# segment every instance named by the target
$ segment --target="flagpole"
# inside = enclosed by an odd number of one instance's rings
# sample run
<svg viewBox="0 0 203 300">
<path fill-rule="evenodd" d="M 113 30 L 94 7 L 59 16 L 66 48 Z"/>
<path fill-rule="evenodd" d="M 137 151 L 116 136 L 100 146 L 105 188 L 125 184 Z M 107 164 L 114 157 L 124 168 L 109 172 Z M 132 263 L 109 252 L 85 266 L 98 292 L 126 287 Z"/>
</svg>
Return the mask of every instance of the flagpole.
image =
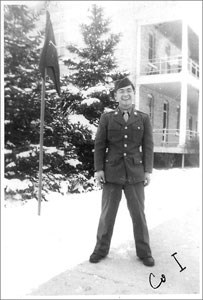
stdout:
<svg viewBox="0 0 203 300">
<path fill-rule="evenodd" d="M 42 183 L 43 163 L 43 141 L 44 125 L 44 121 L 45 103 L 45 85 L 46 71 L 46 67 L 45 70 L 45 74 L 44 79 L 42 76 L 42 83 L 41 100 L 41 114 L 40 131 L 40 145 L 39 162 L 39 182 L 38 199 L 38 215 L 40 215 L 41 211 L 41 201 Z"/>
<path fill-rule="evenodd" d="M 45 4 L 46 16 L 45 39 L 44 45 L 40 57 L 39 68 L 42 76 L 42 80 L 41 103 L 41 112 L 40 135 L 40 142 L 39 165 L 39 179 L 38 202 L 38 216 L 41 212 L 41 207 L 42 185 L 43 161 L 43 142 L 44 124 L 45 102 L 45 85 L 46 75 L 48 75 L 52 80 L 54 82 L 56 91 L 60 96 L 60 73 L 58 61 L 58 57 L 56 48 L 56 44 L 52 25 L 49 12 L 47 8 L 48 6 L 48 1 L 46 1 Z"/>
</svg>

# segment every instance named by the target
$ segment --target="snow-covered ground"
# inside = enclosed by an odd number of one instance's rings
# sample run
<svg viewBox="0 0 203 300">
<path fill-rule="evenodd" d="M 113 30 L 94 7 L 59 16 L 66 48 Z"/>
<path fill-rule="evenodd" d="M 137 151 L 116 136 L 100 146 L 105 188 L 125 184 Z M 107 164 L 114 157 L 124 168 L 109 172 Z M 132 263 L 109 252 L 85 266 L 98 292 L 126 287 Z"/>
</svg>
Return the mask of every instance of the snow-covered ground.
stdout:
<svg viewBox="0 0 203 300">
<path fill-rule="evenodd" d="M 31 200 L 22 206 L 16 205 L 11 202 L 6 207 L 2 207 L 2 249 L 1 254 L 2 272 L 1 289 L 2 299 L 19 299 L 44 282 L 64 271 L 72 268 L 85 261 L 87 261 L 95 245 L 98 221 L 100 213 L 101 199 L 101 190 L 80 194 L 68 194 L 63 196 L 57 193 L 49 193 L 49 202 L 42 202 L 41 211 L 41 216 L 38 215 L 38 204 L 36 200 Z M 154 170 L 150 186 L 145 188 L 146 201 L 145 202 L 145 209 L 149 230 L 175 217 L 180 219 L 187 213 L 191 211 L 198 212 L 197 217 L 201 216 L 201 192 L 202 174 L 200 168 L 188 168 L 184 169 Z M 128 245 L 133 239 L 132 227 L 130 217 L 127 208 L 125 199 L 123 196 L 119 209 L 114 230 L 111 246 L 118 249 L 120 255 L 125 255 L 123 246 L 119 251 L 119 245 L 126 243 L 126 252 L 128 249 Z"/>
</svg>

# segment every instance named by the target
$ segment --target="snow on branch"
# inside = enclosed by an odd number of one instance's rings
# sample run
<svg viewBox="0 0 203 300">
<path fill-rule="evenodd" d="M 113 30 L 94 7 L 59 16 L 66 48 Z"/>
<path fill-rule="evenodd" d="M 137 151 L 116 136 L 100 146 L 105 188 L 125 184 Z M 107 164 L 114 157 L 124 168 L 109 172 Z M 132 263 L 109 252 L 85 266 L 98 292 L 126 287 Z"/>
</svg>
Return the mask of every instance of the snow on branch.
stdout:
<svg viewBox="0 0 203 300">
<path fill-rule="evenodd" d="M 80 103 L 82 104 L 86 104 L 88 106 L 93 105 L 91 104 L 99 102 L 101 101 L 97 98 L 89 98 L 84 100 Z"/>
</svg>

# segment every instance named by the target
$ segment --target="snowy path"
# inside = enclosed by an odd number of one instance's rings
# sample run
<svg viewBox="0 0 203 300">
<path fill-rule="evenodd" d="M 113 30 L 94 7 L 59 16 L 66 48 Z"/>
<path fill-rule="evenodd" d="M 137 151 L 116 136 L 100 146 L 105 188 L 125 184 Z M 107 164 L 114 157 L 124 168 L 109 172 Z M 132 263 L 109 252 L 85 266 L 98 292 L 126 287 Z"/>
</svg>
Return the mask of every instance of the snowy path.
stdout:
<svg viewBox="0 0 203 300">
<path fill-rule="evenodd" d="M 146 215 L 150 232 L 151 244 L 154 256 L 156 260 L 156 265 L 153 269 L 145 268 L 135 256 L 132 228 L 131 222 L 124 197 L 120 205 L 116 221 L 109 257 L 97 265 L 89 264 L 88 259 L 94 247 L 97 227 L 100 211 L 101 191 L 96 191 L 86 194 L 61 196 L 56 193 L 52 194 L 49 202 L 42 202 L 42 216 L 37 216 L 37 202 L 33 201 L 21 207 L 9 207 L 2 210 L 2 299 L 10 299 L 31 298 L 35 295 L 41 296 L 88 295 L 137 295 L 154 293 L 158 294 L 171 293 L 198 293 L 199 285 L 199 254 L 201 227 L 201 173 L 199 169 L 174 169 L 170 170 L 154 170 L 152 182 L 150 186 L 146 188 Z M 151 287 L 148 280 L 150 271 L 157 275 L 153 282 L 158 284 L 161 274 L 166 274 L 167 282 L 162 284 L 160 288 L 156 290 Z M 183 265 L 188 267 L 182 273 L 179 266 L 171 255 L 177 251 L 177 257 Z M 33 296 L 24 296 L 32 292 Z"/>
</svg>

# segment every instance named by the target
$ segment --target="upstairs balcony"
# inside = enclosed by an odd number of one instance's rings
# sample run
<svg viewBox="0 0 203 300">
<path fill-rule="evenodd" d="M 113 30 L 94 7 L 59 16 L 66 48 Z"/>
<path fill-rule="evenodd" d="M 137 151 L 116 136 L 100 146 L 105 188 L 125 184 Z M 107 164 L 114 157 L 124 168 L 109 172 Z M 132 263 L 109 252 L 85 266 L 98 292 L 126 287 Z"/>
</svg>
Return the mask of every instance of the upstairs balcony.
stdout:
<svg viewBox="0 0 203 300">
<path fill-rule="evenodd" d="M 147 60 L 145 60 L 141 61 L 141 68 L 140 75 L 150 75 L 165 74 L 176 73 L 180 73 L 182 69 L 182 57 L 183 56 L 179 55 L 178 56 L 158 58 Z M 194 61 L 190 58 L 188 58 L 188 72 L 196 78 L 198 79 L 199 77 L 199 65 Z"/>
</svg>

